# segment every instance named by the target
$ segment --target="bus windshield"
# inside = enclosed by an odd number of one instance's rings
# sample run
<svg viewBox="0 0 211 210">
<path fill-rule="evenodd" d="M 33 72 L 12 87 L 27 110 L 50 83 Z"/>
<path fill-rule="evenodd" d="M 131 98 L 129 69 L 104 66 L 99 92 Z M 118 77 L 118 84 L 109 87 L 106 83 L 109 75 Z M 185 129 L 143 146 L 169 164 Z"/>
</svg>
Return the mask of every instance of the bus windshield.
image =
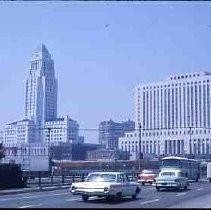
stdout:
<svg viewBox="0 0 211 210">
<path fill-rule="evenodd" d="M 166 160 L 162 160 L 162 166 L 165 167 L 180 167 L 180 160 L 174 159 L 164 159 Z"/>
</svg>

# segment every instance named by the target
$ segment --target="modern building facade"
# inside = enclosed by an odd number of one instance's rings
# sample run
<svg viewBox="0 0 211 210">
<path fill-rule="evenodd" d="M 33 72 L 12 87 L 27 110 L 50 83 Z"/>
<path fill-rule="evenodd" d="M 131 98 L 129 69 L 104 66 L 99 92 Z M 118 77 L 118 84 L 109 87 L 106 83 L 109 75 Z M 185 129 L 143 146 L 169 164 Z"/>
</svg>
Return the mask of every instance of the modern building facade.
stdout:
<svg viewBox="0 0 211 210">
<path fill-rule="evenodd" d="M 124 133 L 129 131 L 133 131 L 135 128 L 135 124 L 134 122 L 129 120 L 125 122 L 119 123 L 110 120 L 108 121 L 104 121 L 100 123 L 99 128 L 99 143 L 100 145 L 104 145 L 106 148 L 107 149 L 118 149 L 118 138 L 124 136 Z"/>
<path fill-rule="evenodd" d="M 162 154 L 192 154 L 196 155 L 211 154 L 211 138 L 210 134 L 211 130 L 210 123 L 211 117 L 210 119 L 211 97 L 210 93 L 211 83 L 211 74 L 207 72 L 198 72 L 194 73 L 178 74 L 171 76 L 164 81 L 140 85 L 135 88 L 135 125 L 136 131 L 132 133 L 126 133 L 124 137 L 119 140 L 119 148 L 123 149 L 132 150 L 134 147 L 134 153 L 137 153 L 139 149 L 139 142 L 141 151 L 145 154 L 159 155 Z"/>
</svg>

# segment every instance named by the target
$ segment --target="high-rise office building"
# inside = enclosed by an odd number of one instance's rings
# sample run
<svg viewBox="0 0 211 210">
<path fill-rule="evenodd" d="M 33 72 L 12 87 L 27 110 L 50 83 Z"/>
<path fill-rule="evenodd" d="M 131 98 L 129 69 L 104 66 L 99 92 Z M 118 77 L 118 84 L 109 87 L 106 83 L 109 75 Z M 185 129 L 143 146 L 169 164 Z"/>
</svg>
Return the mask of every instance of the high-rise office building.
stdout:
<svg viewBox="0 0 211 210">
<path fill-rule="evenodd" d="M 197 72 L 195 73 L 188 73 L 172 75 L 166 80 L 160 82 L 138 85 L 135 89 L 135 120 L 136 132 L 125 134 L 125 137 L 121 138 L 120 141 L 119 147 L 125 150 L 131 150 L 131 148 L 135 148 L 139 149 L 138 145 L 140 140 L 141 146 L 141 151 L 145 154 L 192 154 L 196 155 L 211 154 L 211 141 L 210 134 L 211 130 L 210 123 L 211 117 L 210 113 L 211 103 L 211 74 L 207 72 Z M 139 139 L 140 131 L 141 129 L 141 138 Z"/>
<path fill-rule="evenodd" d="M 55 77 L 54 62 L 52 59 L 50 54 L 44 44 L 40 44 L 34 52 L 30 61 L 30 69 L 28 77 L 26 82 L 25 97 L 25 116 L 26 118 L 34 121 L 36 125 L 43 126 L 46 121 L 53 119 L 57 117 L 57 80 Z"/>
</svg>

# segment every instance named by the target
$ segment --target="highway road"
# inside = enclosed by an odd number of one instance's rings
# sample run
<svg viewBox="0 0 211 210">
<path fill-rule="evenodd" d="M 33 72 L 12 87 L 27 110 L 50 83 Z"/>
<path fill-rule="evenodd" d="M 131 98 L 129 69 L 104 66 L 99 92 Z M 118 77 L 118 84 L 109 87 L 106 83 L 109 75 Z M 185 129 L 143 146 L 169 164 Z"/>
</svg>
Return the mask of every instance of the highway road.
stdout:
<svg viewBox="0 0 211 210">
<path fill-rule="evenodd" d="M 202 207 L 211 208 L 211 183 L 204 181 L 196 183 L 190 183 L 188 190 L 183 190 L 179 191 L 173 190 L 163 190 L 159 192 L 156 191 L 155 187 L 149 185 L 147 186 L 143 186 L 141 192 L 136 200 L 132 200 L 131 198 L 125 198 L 120 201 L 106 201 L 105 199 L 93 198 L 86 202 L 82 201 L 81 196 L 72 196 L 68 189 L 52 191 L 24 193 L 20 194 L 2 195 L 0 197 L 0 208 L 38 208 L 103 208 L 187 208 Z"/>
</svg>

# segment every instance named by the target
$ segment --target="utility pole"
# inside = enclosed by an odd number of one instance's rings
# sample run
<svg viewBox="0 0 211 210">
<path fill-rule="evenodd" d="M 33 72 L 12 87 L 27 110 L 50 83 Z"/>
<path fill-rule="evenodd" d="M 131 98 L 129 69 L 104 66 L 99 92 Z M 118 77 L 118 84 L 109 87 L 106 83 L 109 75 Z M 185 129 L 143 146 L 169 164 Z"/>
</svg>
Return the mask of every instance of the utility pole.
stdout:
<svg viewBox="0 0 211 210">
<path fill-rule="evenodd" d="M 52 176 L 52 165 L 51 158 L 50 143 L 50 139 L 51 129 L 53 128 L 47 128 L 48 132 L 48 140 L 47 144 L 48 150 L 49 166 L 50 175 Z"/>
<path fill-rule="evenodd" d="M 142 129 L 141 124 L 139 124 L 139 160 L 138 158 L 139 162 L 139 173 L 141 169 L 141 158 L 142 154 L 141 149 L 141 127 Z"/>
<path fill-rule="evenodd" d="M 192 146 L 191 141 L 191 131 L 192 127 L 190 125 L 189 129 L 190 129 L 189 133 L 190 131 L 189 135 L 190 133 L 190 144 L 189 142 L 190 150 L 190 154 L 194 153 L 192 151 L 192 149 L 191 144 Z"/>
</svg>

